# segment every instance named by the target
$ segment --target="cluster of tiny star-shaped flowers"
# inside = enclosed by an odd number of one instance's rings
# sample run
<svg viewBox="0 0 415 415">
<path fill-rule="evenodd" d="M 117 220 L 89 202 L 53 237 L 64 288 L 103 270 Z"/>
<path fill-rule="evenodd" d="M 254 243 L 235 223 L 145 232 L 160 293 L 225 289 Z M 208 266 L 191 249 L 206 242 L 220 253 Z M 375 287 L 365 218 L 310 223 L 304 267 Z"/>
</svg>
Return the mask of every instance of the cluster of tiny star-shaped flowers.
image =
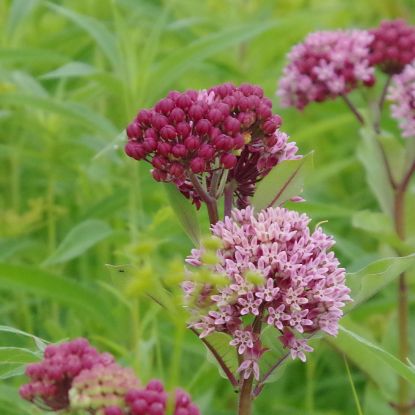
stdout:
<svg viewBox="0 0 415 415">
<path fill-rule="evenodd" d="M 86 339 L 81 338 L 61 344 L 47 346 L 44 353 L 44 358 L 41 362 L 28 365 L 26 372 L 31 382 L 20 387 L 20 394 L 22 398 L 31 402 L 43 409 L 51 411 L 80 411 L 93 415 L 166 415 L 169 397 L 160 381 L 156 380 L 150 381 L 146 387 L 140 387 L 140 382 L 131 369 L 122 367 L 115 363 L 113 357 L 106 353 L 100 353 L 88 343 Z M 190 396 L 182 390 L 177 390 L 173 398 L 174 415 L 200 415 L 200 411 L 195 404 L 191 402 Z"/>
<path fill-rule="evenodd" d="M 312 233 L 308 226 L 310 220 L 306 215 L 282 208 L 269 208 L 255 215 L 252 207 L 241 210 L 232 210 L 232 217 L 228 217 L 212 226 L 212 234 L 221 240 L 223 246 L 216 252 L 217 262 L 210 266 L 203 262 L 204 248 L 192 251 L 186 262 L 196 267 L 202 266 L 213 267 L 212 271 L 226 277 L 227 284 L 217 287 L 210 285 L 201 287 L 197 280 L 185 283 L 185 292 L 195 317 L 190 326 L 200 331 L 200 338 L 217 331 L 227 333 L 232 337 L 230 343 L 243 358 L 239 371 L 247 378 L 253 373 L 255 377 L 259 377 L 258 361 L 264 351 L 261 342 L 261 333 L 257 328 L 264 324 L 274 327 L 281 334 L 280 341 L 290 351 L 292 358 L 306 359 L 304 352 L 312 351 L 305 338 L 321 329 L 332 336 L 338 333 L 338 321 L 342 315 L 342 307 L 350 300 L 349 291 L 345 284 L 345 272 L 330 249 L 334 244 L 334 239 L 325 234 L 319 226 Z M 248 276 L 255 272 L 262 282 L 256 283 Z M 194 295 L 197 301 L 190 301 Z M 203 301 L 199 299 L 203 291 Z"/>
<path fill-rule="evenodd" d="M 277 93 L 281 98 L 281 104 L 286 107 L 293 106 L 301 110 L 311 102 L 322 102 L 348 93 L 361 84 L 368 86 L 373 85 L 375 81 L 373 68 L 370 64 L 369 57 L 370 47 L 373 37 L 367 30 L 337 30 L 335 31 L 322 31 L 309 34 L 303 42 L 294 46 L 288 55 L 288 64 L 284 69 Z"/>
<path fill-rule="evenodd" d="M 393 76 L 392 80 L 392 84 L 389 88 L 388 98 L 392 101 L 391 110 L 392 115 L 399 123 L 399 127 L 401 128 L 403 137 L 415 137 L 415 63 L 406 65 L 402 73 Z"/>
<path fill-rule="evenodd" d="M 68 342 L 57 345 L 48 345 L 44 352 L 44 360 L 38 363 L 29 364 L 26 369 L 26 374 L 30 379 L 30 383 L 23 385 L 20 389 L 20 393 L 21 397 L 38 405 L 43 408 L 56 411 L 69 407 L 69 391 L 75 378 L 84 370 L 89 370 L 98 365 L 104 367 L 113 364 L 114 360 L 110 354 L 106 353 L 100 353 L 94 348 L 89 343 L 86 339 L 80 338 Z"/>
<path fill-rule="evenodd" d="M 128 141 L 124 149 L 127 155 L 137 160 L 145 160 L 153 166 L 152 175 L 158 181 L 173 182 L 186 197 L 191 198 L 199 208 L 200 198 L 190 179 L 190 175 L 206 175 L 205 182 L 208 187 L 217 186 L 222 180 L 224 174 L 229 175 L 228 180 L 234 179 L 238 184 L 237 196 L 242 199 L 252 195 L 256 182 L 269 172 L 281 160 L 294 158 L 297 148 L 294 143 L 287 143 L 288 136 L 279 130 L 282 118 L 272 114 L 272 102 L 264 96 L 263 90 L 258 86 L 247 84 L 237 87 L 230 83 L 225 83 L 202 91 L 188 90 L 183 93 L 172 91 L 152 108 L 141 110 L 126 130 Z"/>
<path fill-rule="evenodd" d="M 370 32 L 373 36 L 373 40 L 370 47 L 370 61 L 371 65 L 378 65 L 382 71 L 388 74 L 396 74 L 401 72 L 405 66 L 415 59 L 415 26 L 411 26 L 401 19 L 389 21 L 383 21 L 378 28 L 371 29 Z"/>
</svg>

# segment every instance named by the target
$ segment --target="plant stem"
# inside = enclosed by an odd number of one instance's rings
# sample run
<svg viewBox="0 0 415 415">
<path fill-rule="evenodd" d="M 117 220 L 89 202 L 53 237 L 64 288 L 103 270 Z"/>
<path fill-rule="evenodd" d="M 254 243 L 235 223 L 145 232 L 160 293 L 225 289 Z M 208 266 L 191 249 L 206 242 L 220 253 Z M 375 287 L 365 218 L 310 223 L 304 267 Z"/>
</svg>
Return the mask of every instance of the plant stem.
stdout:
<svg viewBox="0 0 415 415">
<path fill-rule="evenodd" d="M 341 95 L 341 96 L 348 107 L 352 112 L 357 120 L 361 125 L 363 125 L 365 124 L 364 120 L 362 116 L 358 110 L 355 106 L 345 94 Z"/>
<path fill-rule="evenodd" d="M 408 287 L 405 274 L 403 273 L 399 276 L 398 289 L 398 320 L 399 342 L 399 357 L 402 362 L 406 364 L 406 361 L 409 355 L 409 341 L 408 312 L 409 308 L 408 297 Z M 405 194 L 411 178 L 415 170 L 415 160 L 395 190 L 394 199 L 394 219 L 395 229 L 397 234 L 401 240 L 405 240 Z M 400 377 L 398 387 L 398 399 L 399 405 L 395 406 L 397 412 L 401 415 L 410 415 L 409 396 L 409 384 L 404 378 Z"/>
<path fill-rule="evenodd" d="M 203 187 L 194 173 L 189 173 L 189 178 L 199 195 L 202 201 L 206 204 L 211 225 L 215 224 L 219 219 L 218 215 L 217 202 L 215 198 L 210 195 Z"/>
<path fill-rule="evenodd" d="M 226 216 L 230 217 L 233 205 L 233 194 L 235 187 L 234 183 L 230 182 L 225 186 L 224 195 L 224 214 L 225 218 Z"/>
<path fill-rule="evenodd" d="M 253 376 L 252 374 L 249 378 L 244 380 L 240 391 L 240 396 L 238 408 L 238 415 L 251 415 L 252 409 L 252 392 L 253 380 Z"/>
<path fill-rule="evenodd" d="M 388 74 L 388 76 L 385 83 L 379 100 L 378 103 L 376 111 L 377 112 L 376 117 L 376 119 L 374 123 L 374 128 L 375 130 L 379 135 L 380 131 L 380 125 L 381 117 L 386 97 L 388 88 L 390 84 L 392 76 Z"/>
</svg>

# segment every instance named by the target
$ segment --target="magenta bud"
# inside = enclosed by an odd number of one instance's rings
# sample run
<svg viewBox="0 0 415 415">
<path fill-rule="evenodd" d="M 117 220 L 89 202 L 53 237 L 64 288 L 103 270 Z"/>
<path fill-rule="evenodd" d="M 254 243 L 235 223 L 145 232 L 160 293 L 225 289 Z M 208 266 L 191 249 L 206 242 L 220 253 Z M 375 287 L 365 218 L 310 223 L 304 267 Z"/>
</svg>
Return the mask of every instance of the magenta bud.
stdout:
<svg viewBox="0 0 415 415">
<path fill-rule="evenodd" d="M 247 97 L 249 108 L 250 110 L 254 110 L 260 105 L 261 101 L 259 97 L 255 95 L 250 95 L 252 96 Z"/>
<path fill-rule="evenodd" d="M 170 114 L 169 119 L 171 122 L 176 124 L 181 122 L 185 120 L 185 115 L 184 111 L 180 108 L 177 107 L 173 109 Z"/>
<path fill-rule="evenodd" d="M 251 126 L 255 123 L 256 119 L 255 114 L 251 112 L 242 112 L 238 115 L 238 119 L 243 127 L 246 128 L 250 127 Z"/>
<path fill-rule="evenodd" d="M 112 406 L 104 409 L 104 415 L 123 415 L 124 413 L 122 409 L 118 407 L 114 406 Z"/>
<path fill-rule="evenodd" d="M 207 144 L 202 144 L 198 151 L 198 156 L 206 160 L 210 160 L 213 156 L 215 152 L 214 148 L 211 145 Z"/>
<path fill-rule="evenodd" d="M 158 112 L 160 112 L 166 115 L 167 115 L 171 112 L 175 105 L 173 100 L 169 98 L 166 98 L 161 100 L 156 104 L 155 109 Z"/>
<path fill-rule="evenodd" d="M 154 156 L 152 160 L 152 165 L 157 169 L 164 169 L 166 166 L 168 162 L 168 161 L 165 157 L 159 156 Z"/>
<path fill-rule="evenodd" d="M 143 136 L 147 137 L 145 138 L 151 137 L 155 139 L 159 138 L 158 137 L 158 135 L 156 131 L 152 128 L 149 128 L 144 131 Z"/>
<path fill-rule="evenodd" d="M 204 135 L 209 133 L 211 126 L 211 122 L 206 119 L 201 119 L 196 123 L 195 128 L 196 132 L 200 135 Z"/>
<path fill-rule="evenodd" d="M 136 117 L 136 121 L 140 123 L 141 124 L 148 125 L 151 123 L 152 119 L 152 112 L 153 111 L 144 109 L 139 112 Z"/>
<path fill-rule="evenodd" d="M 159 114 L 155 114 L 152 121 L 152 125 L 155 129 L 159 131 L 160 130 L 165 126 L 168 125 L 168 118 L 163 115 Z"/>
<path fill-rule="evenodd" d="M 261 87 L 254 85 L 253 88 L 253 94 L 259 97 L 260 98 L 262 98 L 264 95 L 263 89 Z"/>
<path fill-rule="evenodd" d="M 186 137 L 190 134 L 191 128 L 189 124 L 183 121 L 184 122 L 179 122 L 176 126 L 176 130 L 178 135 L 184 138 Z"/>
<path fill-rule="evenodd" d="M 265 104 L 261 104 L 257 110 L 257 114 L 260 119 L 266 119 L 272 116 L 272 112 L 270 108 L 266 105 Z"/>
<path fill-rule="evenodd" d="M 232 95 L 227 95 L 223 100 L 223 102 L 229 106 L 230 110 L 232 110 L 232 111 L 236 108 L 237 104 L 237 99 Z"/>
<path fill-rule="evenodd" d="M 224 103 L 218 103 L 216 106 L 217 109 L 221 112 L 224 117 L 228 116 L 230 112 L 230 106 Z"/>
<path fill-rule="evenodd" d="M 215 125 L 221 122 L 224 118 L 223 114 L 222 113 L 219 109 L 213 108 L 208 112 L 207 118 L 211 121 L 210 122 Z"/>
<path fill-rule="evenodd" d="M 185 145 L 181 144 L 177 144 L 173 146 L 171 151 L 174 156 L 178 158 L 186 156 L 187 153 L 187 149 Z"/>
<path fill-rule="evenodd" d="M 126 130 L 127 136 L 132 139 L 133 138 L 141 138 L 142 136 L 142 132 L 137 122 L 133 122 L 129 124 Z"/>
<path fill-rule="evenodd" d="M 203 118 L 204 112 L 203 108 L 201 105 L 197 104 L 194 104 L 190 107 L 189 112 L 189 116 L 195 121 L 197 121 Z"/>
<path fill-rule="evenodd" d="M 239 88 L 239 89 L 246 97 L 254 94 L 254 87 L 252 85 L 248 84 L 241 84 Z"/>
<path fill-rule="evenodd" d="M 153 402 L 155 403 L 152 403 L 148 411 L 148 415 L 164 415 L 165 413 L 164 405 L 162 403 L 158 402 Z"/>
<path fill-rule="evenodd" d="M 147 154 L 148 153 L 152 152 L 157 149 L 157 142 L 154 138 L 150 137 L 146 137 L 143 142 L 142 144 Z"/>
<path fill-rule="evenodd" d="M 164 392 L 164 387 L 161 381 L 157 379 L 153 379 L 147 384 L 146 389 L 158 392 Z"/>
<path fill-rule="evenodd" d="M 167 98 L 169 98 L 175 102 L 182 94 L 178 91 L 173 90 L 168 93 Z"/>
<path fill-rule="evenodd" d="M 174 127 L 170 125 L 165 125 L 160 131 L 160 135 L 163 139 L 167 140 L 171 140 L 175 139 L 177 135 L 176 131 Z"/>
<path fill-rule="evenodd" d="M 232 135 L 236 134 L 236 133 L 240 132 L 240 129 L 241 125 L 239 121 L 237 119 L 230 116 L 229 116 L 225 119 L 224 124 L 225 131 Z"/>
<path fill-rule="evenodd" d="M 172 147 L 169 143 L 163 142 L 159 142 L 157 148 L 158 153 L 163 156 L 166 157 L 170 154 Z"/>
<path fill-rule="evenodd" d="M 176 409 L 176 410 L 174 414 L 177 415 L 190 415 L 190 413 L 187 408 L 180 408 Z"/>
<path fill-rule="evenodd" d="M 274 134 L 280 125 L 281 124 L 278 119 L 275 119 L 275 117 L 273 117 L 264 122 L 263 126 L 263 130 L 265 134 L 270 135 Z"/>
<path fill-rule="evenodd" d="M 200 141 L 197 137 L 193 136 L 190 136 L 185 139 L 184 143 L 187 149 L 191 151 L 198 149 L 200 145 Z"/>
<path fill-rule="evenodd" d="M 143 399 L 137 399 L 132 405 L 132 412 L 134 415 L 138 415 L 147 414 L 148 409 L 148 405 L 146 401 Z"/>
<path fill-rule="evenodd" d="M 173 163 L 170 167 L 169 171 L 172 176 L 178 177 L 182 177 L 184 174 L 184 169 L 182 165 L 178 163 Z"/>
<path fill-rule="evenodd" d="M 167 177 L 167 173 L 161 170 L 157 169 L 153 169 L 152 172 L 151 172 L 154 179 L 159 182 L 166 181 Z"/>
<path fill-rule="evenodd" d="M 187 109 L 188 108 L 192 105 L 193 101 L 192 100 L 189 96 L 185 94 L 182 94 L 177 98 L 176 105 L 179 107 L 183 109 Z"/>
<path fill-rule="evenodd" d="M 198 91 L 190 89 L 185 92 L 185 96 L 186 95 L 191 98 L 192 101 L 196 101 L 198 97 L 199 93 Z"/>
<path fill-rule="evenodd" d="M 129 141 L 125 146 L 125 152 L 128 156 L 133 158 L 137 160 L 140 160 L 144 158 L 146 154 L 146 152 L 143 146 L 143 145 L 133 141 Z"/>
<path fill-rule="evenodd" d="M 245 145 L 245 141 L 242 135 L 243 134 L 238 134 L 234 137 L 233 138 L 233 149 L 237 150 L 238 149 L 242 149 Z"/>
<path fill-rule="evenodd" d="M 228 151 L 233 148 L 233 139 L 230 137 L 224 134 L 221 134 L 215 138 L 214 143 L 215 148 L 219 150 Z"/>
<path fill-rule="evenodd" d="M 220 160 L 225 169 L 231 169 L 236 165 L 237 161 L 237 159 L 235 155 L 228 153 L 224 153 L 226 154 L 223 154 Z"/>
<path fill-rule="evenodd" d="M 198 173 L 202 173 L 205 169 L 205 160 L 199 157 L 195 157 L 190 163 L 190 169 L 191 169 L 193 173 L 197 174 Z"/>
<path fill-rule="evenodd" d="M 248 111 L 250 107 L 249 101 L 248 98 L 244 97 L 243 97 L 238 100 L 238 107 L 240 111 Z"/>
</svg>

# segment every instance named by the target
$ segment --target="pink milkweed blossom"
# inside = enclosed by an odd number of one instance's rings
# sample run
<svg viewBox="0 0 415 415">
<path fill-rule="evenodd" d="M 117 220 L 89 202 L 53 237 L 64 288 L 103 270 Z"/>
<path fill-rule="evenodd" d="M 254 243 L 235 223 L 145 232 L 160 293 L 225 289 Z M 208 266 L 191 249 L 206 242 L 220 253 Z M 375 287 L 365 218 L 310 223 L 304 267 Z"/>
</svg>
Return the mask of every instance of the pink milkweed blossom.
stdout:
<svg viewBox="0 0 415 415">
<path fill-rule="evenodd" d="M 392 101 L 391 110 L 392 115 L 399 123 L 399 127 L 401 128 L 403 137 L 415 137 L 415 63 L 406 66 L 402 73 L 393 76 L 391 85 L 389 88 L 388 98 Z"/>
<path fill-rule="evenodd" d="M 311 102 L 322 102 L 348 93 L 362 83 L 367 86 L 371 86 L 375 82 L 374 70 L 369 61 L 369 53 L 373 35 L 364 30 L 338 30 L 334 31 L 322 31 L 309 34 L 303 42 L 294 46 L 288 55 L 288 64 L 284 69 L 277 93 L 281 98 L 281 105 L 286 107 L 293 106 L 301 110 Z"/>
<path fill-rule="evenodd" d="M 288 143 L 288 136 L 279 129 L 282 122 L 281 117 L 272 114 L 272 102 L 264 96 L 263 90 L 259 86 L 246 84 L 237 87 L 230 83 L 225 83 L 206 90 L 197 91 L 189 90 L 182 93 L 172 91 L 152 108 L 141 110 L 126 130 L 128 141 L 125 147 L 126 154 L 137 160 L 145 160 L 153 166 L 152 174 L 156 181 L 173 182 L 185 196 L 192 200 L 200 208 L 200 198 L 189 177 L 190 173 L 199 176 L 205 175 L 205 182 L 210 191 L 224 179 L 237 182 L 236 196 L 246 205 L 246 198 L 252 195 L 257 181 L 264 177 L 279 161 L 295 158 L 297 148 L 294 143 Z"/>
<path fill-rule="evenodd" d="M 370 46 L 370 61 L 371 65 L 378 65 L 382 71 L 388 74 L 396 74 L 401 73 L 405 66 L 415 59 L 415 26 L 411 26 L 401 19 L 396 20 L 382 21 L 379 27 L 369 30 L 373 36 L 373 40 Z"/>
<path fill-rule="evenodd" d="M 44 352 L 44 358 L 41 362 L 28 365 L 26 369 L 26 374 L 30 379 L 30 383 L 23 385 L 20 389 L 20 394 L 23 399 L 30 401 L 43 408 L 56 411 L 69 407 L 69 391 L 75 378 L 84 370 L 89 370 L 98 365 L 102 367 L 112 365 L 114 361 L 113 357 L 107 353 L 99 353 L 95 348 L 91 347 L 88 341 L 82 337 L 74 340 L 56 345 L 51 345 L 47 346 Z"/>
<path fill-rule="evenodd" d="M 83 410 L 92 413 L 114 412 L 116 407 L 122 415 L 126 406 L 125 401 L 125 396 L 129 390 L 139 387 L 139 381 L 132 369 L 122 367 L 114 363 L 107 366 L 101 365 L 97 365 L 89 369 L 83 370 L 73 381 L 69 392 L 70 406 L 72 410 Z"/>
<path fill-rule="evenodd" d="M 215 332 L 224 332 L 231 336 L 230 343 L 241 357 L 242 362 L 238 372 L 249 377 L 252 372 L 257 379 L 259 375 L 258 360 L 265 351 L 261 342 L 261 333 L 257 326 L 268 325 L 274 327 L 281 334 L 280 341 L 289 350 L 292 357 L 305 361 L 305 353 L 313 350 L 307 343 L 307 336 L 320 330 L 334 336 L 338 333 L 338 322 L 343 314 L 342 309 L 347 302 L 351 301 L 348 288 L 345 284 L 345 272 L 331 249 L 335 242 L 318 227 L 312 232 L 308 226 L 310 221 L 307 215 L 273 206 L 256 214 L 251 206 L 241 210 L 233 209 L 232 215 L 212 226 L 212 234 L 221 240 L 223 246 L 216 251 L 217 263 L 213 265 L 203 265 L 204 248 L 193 250 L 187 262 L 195 267 L 206 266 L 216 273 L 226 276 L 228 283 L 224 286 L 203 285 L 199 282 L 187 283 L 187 298 L 193 294 L 197 301 L 188 302 L 195 319 L 189 324 L 203 337 Z M 253 281 L 249 276 L 253 271 L 263 282 Z M 204 302 L 197 300 L 204 291 Z M 210 292 L 210 299 L 206 300 L 206 292 Z"/>
</svg>

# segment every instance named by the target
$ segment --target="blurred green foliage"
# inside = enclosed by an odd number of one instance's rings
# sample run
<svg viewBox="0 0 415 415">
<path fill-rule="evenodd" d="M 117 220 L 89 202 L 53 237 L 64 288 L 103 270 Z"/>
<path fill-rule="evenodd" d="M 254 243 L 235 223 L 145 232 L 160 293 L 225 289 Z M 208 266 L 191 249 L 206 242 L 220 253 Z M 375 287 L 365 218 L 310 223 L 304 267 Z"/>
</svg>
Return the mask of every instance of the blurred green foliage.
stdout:
<svg viewBox="0 0 415 415">
<path fill-rule="evenodd" d="M 176 286 L 182 271 L 182 260 L 193 245 L 182 231 L 162 187 L 151 179 L 147 166 L 123 156 L 121 132 L 139 108 L 151 105 L 171 89 L 203 88 L 226 81 L 259 83 L 272 98 L 289 48 L 311 31 L 329 28 L 370 27 L 382 19 L 402 16 L 411 19 L 414 8 L 413 0 L 68 0 L 1 0 L 0 13 L 0 325 L 14 327 L 51 341 L 84 335 L 96 345 L 115 354 L 124 363 L 131 364 L 143 380 L 160 376 L 170 385 L 181 385 L 190 391 L 206 415 L 226 415 L 234 413 L 235 395 L 206 357 L 204 348 L 191 332 L 185 332 L 182 314 L 164 309 L 149 297 L 167 297 L 166 288 Z M 309 212 L 315 223 L 328 219 L 325 229 L 337 237 L 337 253 L 346 267 L 353 271 L 386 253 L 379 237 L 366 235 L 355 216 L 357 211 L 379 210 L 365 183 L 364 171 L 354 153 L 359 141 L 354 120 L 340 102 L 312 106 L 303 113 L 279 109 L 275 98 L 276 111 L 284 117 L 284 128 L 298 144 L 302 155 L 314 150 L 314 170 L 306 182 L 305 204 L 294 207 Z M 268 386 L 256 402 L 256 414 L 317 415 L 356 414 L 356 406 L 343 358 L 330 344 L 320 341 L 306 366 L 298 362 L 288 365 L 278 382 Z M 9 378 L 0 384 L 0 413 L 5 415 L 41 413 L 17 399 L 17 387 L 24 377 L 9 377 L 20 372 L 22 364 L 33 359 L 34 339 L 0 330 L 0 379 Z M 389 286 L 372 300 L 352 312 L 348 323 L 358 332 L 395 355 L 395 290 Z M 380 390 L 392 391 L 396 387 L 394 373 L 387 367 L 379 366 L 379 373 L 352 358 L 351 377 L 365 414 L 393 414 Z M 30 348 L 27 354 L 10 349 L 11 345 Z"/>
</svg>

